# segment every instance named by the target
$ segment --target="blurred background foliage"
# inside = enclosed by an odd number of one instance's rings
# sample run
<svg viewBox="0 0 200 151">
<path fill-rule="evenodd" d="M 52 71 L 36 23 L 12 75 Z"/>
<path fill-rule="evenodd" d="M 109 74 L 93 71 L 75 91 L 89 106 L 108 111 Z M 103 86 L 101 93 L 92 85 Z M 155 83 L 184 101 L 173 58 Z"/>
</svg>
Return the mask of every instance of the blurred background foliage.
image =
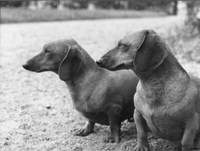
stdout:
<svg viewBox="0 0 200 151">
<path fill-rule="evenodd" d="M 37 1 L 22 1 L 0 1 L 1 11 L 1 23 L 33 22 L 48 21 L 60 21 L 71 20 L 94 19 L 123 18 L 132 18 L 153 17 L 175 15 L 179 15 L 179 4 L 184 2 L 184 8 L 185 12 L 184 17 L 184 24 L 179 25 L 175 25 L 168 30 L 170 31 L 165 31 L 164 37 L 171 48 L 173 48 L 175 54 L 190 61 L 200 62 L 200 40 L 199 36 L 200 32 L 200 1 L 195 1 L 187 0 L 189 1 L 166 0 L 137 0 L 131 1 L 109 0 L 69 0 L 65 1 L 59 0 Z"/>
<path fill-rule="evenodd" d="M 132 1 L 110 0 L 58 0 L 34 1 L 24 0 L 20 1 L 16 0 L 9 1 L 9 0 L 0 1 L 1 11 L 1 23 L 26 22 L 56 21 L 74 20 L 91 19 L 97 19 L 120 18 L 136 18 L 153 17 L 171 15 L 177 15 L 177 11 L 178 3 L 176 0 L 153 0 L 155 1 L 149 0 L 136 0 Z"/>
<path fill-rule="evenodd" d="M 23 0 L 25 1 L 1 1 L 0 3 L 1 7 L 29 7 L 33 6 L 42 8 L 50 6 L 51 8 L 56 9 L 60 6 L 63 7 L 75 9 L 86 9 L 84 8 L 91 9 L 99 8 L 106 9 L 128 9 L 143 10 L 155 7 L 161 8 L 168 13 L 176 15 L 177 13 L 177 1 L 175 0 L 164 0 L 166 1 L 160 0 L 153 0 L 155 1 L 149 0 L 137 0 L 133 1 L 107 0 L 85 1 L 87 0 L 69 0 L 65 1 L 59 0 L 37 1 L 29 1 Z"/>
<path fill-rule="evenodd" d="M 175 25 L 170 28 L 167 33 L 165 39 L 167 40 L 166 41 L 172 49 L 175 55 L 179 57 L 180 59 L 184 59 L 187 61 L 193 61 L 199 63 L 200 63 L 200 1 L 186 1 L 186 12 L 183 24 Z"/>
</svg>

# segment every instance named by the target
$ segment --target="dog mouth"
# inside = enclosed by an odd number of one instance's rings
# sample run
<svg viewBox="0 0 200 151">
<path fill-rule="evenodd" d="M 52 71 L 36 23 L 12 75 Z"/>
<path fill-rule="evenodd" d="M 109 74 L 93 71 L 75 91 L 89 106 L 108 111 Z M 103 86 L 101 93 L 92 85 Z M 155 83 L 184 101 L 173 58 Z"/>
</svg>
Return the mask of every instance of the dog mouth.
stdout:
<svg viewBox="0 0 200 151">
<path fill-rule="evenodd" d="M 120 64 L 109 69 L 114 71 L 117 70 L 126 69 L 126 65 L 124 63 Z"/>
<path fill-rule="evenodd" d="M 39 68 L 32 66 L 28 64 L 25 64 L 21 66 L 23 67 L 23 68 L 29 71 L 35 72 L 39 73 L 40 72 L 46 71 Z"/>
<path fill-rule="evenodd" d="M 114 71 L 118 70 L 127 69 L 131 68 L 132 62 L 131 60 L 131 62 L 121 63 L 116 65 L 116 62 L 114 61 L 112 61 L 104 59 L 99 59 L 101 60 L 97 61 L 96 62 L 99 67 L 105 68 L 109 70 Z"/>
<path fill-rule="evenodd" d="M 133 61 L 129 61 L 131 62 L 123 63 L 119 64 L 110 68 L 110 70 L 114 70 L 113 71 L 117 70 L 128 69 L 126 70 L 134 68 L 133 67 Z"/>
</svg>

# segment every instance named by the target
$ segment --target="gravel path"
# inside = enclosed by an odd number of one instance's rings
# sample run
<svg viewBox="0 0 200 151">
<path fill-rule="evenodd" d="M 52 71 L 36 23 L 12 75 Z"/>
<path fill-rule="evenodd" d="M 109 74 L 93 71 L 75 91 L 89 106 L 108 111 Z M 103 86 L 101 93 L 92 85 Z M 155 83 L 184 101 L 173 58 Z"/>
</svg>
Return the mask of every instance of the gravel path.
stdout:
<svg viewBox="0 0 200 151">
<path fill-rule="evenodd" d="M 3 151 L 130 151 L 134 148 L 136 140 L 136 132 L 134 123 L 124 122 L 122 126 L 121 143 L 117 145 L 109 143 L 102 142 L 107 136 L 109 132 L 109 127 L 96 124 L 95 133 L 85 137 L 77 137 L 72 134 L 74 129 L 82 126 L 85 121 L 73 107 L 66 85 L 53 73 L 48 72 L 39 74 L 25 71 L 21 66 L 25 61 L 41 51 L 44 44 L 54 40 L 70 37 L 74 37 L 82 47 L 86 49 L 92 57 L 96 60 L 117 43 L 117 41 L 127 33 L 139 28 L 152 28 L 162 35 L 173 24 L 180 22 L 181 18 L 171 17 L 163 18 L 131 19 L 96 20 L 92 21 L 77 21 L 63 22 L 41 23 L 15 24 L 1 25 L 0 32 L 1 37 L 0 42 L 0 95 L 0 150 Z M 155 151 L 168 151 L 173 149 L 173 144 L 163 140 L 150 137 L 151 147 Z M 197 72 L 200 68 L 196 63 L 187 63 L 181 60 L 185 68 L 199 77 Z"/>
</svg>

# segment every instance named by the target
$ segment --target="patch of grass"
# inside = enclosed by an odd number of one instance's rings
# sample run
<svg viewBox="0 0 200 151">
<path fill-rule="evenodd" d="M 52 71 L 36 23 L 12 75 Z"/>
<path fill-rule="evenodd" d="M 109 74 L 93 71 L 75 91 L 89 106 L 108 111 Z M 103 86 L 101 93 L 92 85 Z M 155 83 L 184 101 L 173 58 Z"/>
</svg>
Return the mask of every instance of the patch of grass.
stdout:
<svg viewBox="0 0 200 151">
<path fill-rule="evenodd" d="M 89 19 L 87 20 L 98 19 L 121 18 L 135 18 L 150 17 L 165 16 L 166 14 L 165 12 L 159 11 L 148 10 L 144 11 L 126 10 L 106 10 L 98 9 L 94 11 L 84 10 L 86 9 L 76 10 L 65 9 L 63 10 L 50 9 L 32 10 L 25 8 L 1 8 L 1 23 L 12 23 L 33 22 L 44 22 L 57 21 L 78 20 L 82 20 Z"/>
</svg>

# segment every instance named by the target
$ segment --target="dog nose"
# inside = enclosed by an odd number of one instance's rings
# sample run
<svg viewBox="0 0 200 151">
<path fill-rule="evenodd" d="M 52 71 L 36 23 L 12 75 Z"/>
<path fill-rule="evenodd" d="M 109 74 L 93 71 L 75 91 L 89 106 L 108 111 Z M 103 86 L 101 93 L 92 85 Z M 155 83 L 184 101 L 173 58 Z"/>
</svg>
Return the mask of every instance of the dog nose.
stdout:
<svg viewBox="0 0 200 151">
<path fill-rule="evenodd" d="M 21 66 L 25 69 L 28 69 L 29 67 L 29 65 L 27 64 L 25 64 Z"/>
<path fill-rule="evenodd" d="M 102 59 L 96 61 L 97 65 L 101 67 L 103 64 L 104 60 Z"/>
</svg>

